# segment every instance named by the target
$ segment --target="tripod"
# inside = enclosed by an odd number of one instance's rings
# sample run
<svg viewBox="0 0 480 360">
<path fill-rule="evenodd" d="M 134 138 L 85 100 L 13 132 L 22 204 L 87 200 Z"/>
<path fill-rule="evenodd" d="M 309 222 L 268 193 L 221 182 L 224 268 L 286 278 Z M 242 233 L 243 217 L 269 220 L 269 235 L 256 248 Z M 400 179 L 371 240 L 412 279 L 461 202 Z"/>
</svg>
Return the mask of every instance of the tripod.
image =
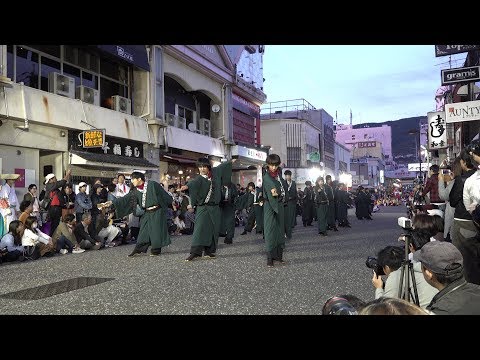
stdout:
<svg viewBox="0 0 480 360">
<path fill-rule="evenodd" d="M 419 306 L 419 301 L 418 294 L 413 267 L 413 263 L 410 261 L 408 256 L 409 250 L 410 239 L 411 235 L 407 234 L 403 234 L 405 241 L 405 258 L 402 264 L 398 295 L 399 293 L 399 298 L 403 299 L 409 302 L 412 302 Z M 413 290 L 413 295 L 410 286 L 410 280 L 412 280 Z M 405 271 L 408 271 L 407 276 L 405 276 Z"/>
</svg>

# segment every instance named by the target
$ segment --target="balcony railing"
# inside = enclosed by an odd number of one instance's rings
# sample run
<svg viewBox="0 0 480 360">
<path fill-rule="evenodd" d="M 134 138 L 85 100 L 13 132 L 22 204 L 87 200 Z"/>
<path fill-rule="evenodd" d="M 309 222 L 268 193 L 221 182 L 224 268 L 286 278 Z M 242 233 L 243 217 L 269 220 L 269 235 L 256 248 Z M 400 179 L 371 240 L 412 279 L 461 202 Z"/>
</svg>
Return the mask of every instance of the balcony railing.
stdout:
<svg viewBox="0 0 480 360">
<path fill-rule="evenodd" d="M 287 100 L 283 101 L 271 102 L 262 105 L 260 111 L 262 119 L 281 118 L 293 117 L 296 118 L 303 118 L 308 115 L 311 110 L 316 110 L 316 108 L 310 103 L 304 99 L 294 99 L 292 100 Z"/>
</svg>

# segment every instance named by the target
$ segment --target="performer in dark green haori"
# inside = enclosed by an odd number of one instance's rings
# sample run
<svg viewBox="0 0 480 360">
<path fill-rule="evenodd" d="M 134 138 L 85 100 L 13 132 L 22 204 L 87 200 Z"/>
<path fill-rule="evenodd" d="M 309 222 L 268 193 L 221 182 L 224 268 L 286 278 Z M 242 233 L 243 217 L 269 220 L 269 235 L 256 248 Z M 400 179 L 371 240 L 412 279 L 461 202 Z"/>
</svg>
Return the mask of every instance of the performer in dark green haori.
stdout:
<svg viewBox="0 0 480 360">
<path fill-rule="evenodd" d="M 291 178 L 292 174 L 290 170 L 286 170 L 284 173 L 287 186 L 286 196 L 287 206 L 285 213 L 285 232 L 288 240 L 292 238 L 292 229 L 294 226 L 296 218 L 296 212 L 297 194 L 296 183 Z"/>
<path fill-rule="evenodd" d="M 172 197 L 168 194 L 160 184 L 152 180 L 146 181 L 143 173 L 135 171 L 131 176 L 131 180 L 133 186 L 127 195 L 99 204 L 101 206 L 110 206 L 112 203 L 115 209 L 117 218 L 121 218 L 131 213 L 140 217 L 140 228 L 136 245 L 129 257 L 146 251 L 151 244 L 151 256 L 160 255 L 162 247 L 167 246 L 171 243 L 170 237 L 168 232 L 166 211 L 168 206 L 172 205 L 173 201 Z"/>
<path fill-rule="evenodd" d="M 319 176 L 316 181 L 314 190 L 315 196 L 315 201 L 318 223 L 318 233 L 323 236 L 327 236 L 327 217 L 329 201 L 327 195 L 325 191 L 325 186 L 323 177 Z"/>
<path fill-rule="evenodd" d="M 221 213 L 219 205 L 221 198 L 222 186 L 231 184 L 232 164 L 236 159 L 223 163 L 212 169 L 210 162 L 207 158 L 200 158 L 197 163 L 200 175 L 191 180 L 185 185 L 180 188 L 181 191 L 189 190 L 191 205 L 196 208 L 195 224 L 191 249 L 190 254 L 185 261 L 191 261 L 198 257 L 201 257 L 203 252 L 205 257 L 211 258 L 215 258 L 220 228 L 220 219 Z"/>
<path fill-rule="evenodd" d="M 283 252 L 285 245 L 285 227 L 284 223 L 285 219 L 286 199 L 286 183 L 282 176 L 282 172 L 279 166 L 281 162 L 280 157 L 276 154 L 269 154 L 266 160 L 267 167 L 264 169 L 262 182 L 265 201 L 264 208 L 264 236 L 266 244 L 267 256 L 267 267 L 274 267 L 274 260 L 284 264 L 283 256 Z"/>
<path fill-rule="evenodd" d="M 222 186 L 221 199 L 219 205 L 221 210 L 220 223 L 220 236 L 225 236 L 224 243 L 232 245 L 235 231 L 235 202 L 238 196 L 238 192 L 236 187 L 233 183 L 229 183 L 231 184 Z"/>
</svg>

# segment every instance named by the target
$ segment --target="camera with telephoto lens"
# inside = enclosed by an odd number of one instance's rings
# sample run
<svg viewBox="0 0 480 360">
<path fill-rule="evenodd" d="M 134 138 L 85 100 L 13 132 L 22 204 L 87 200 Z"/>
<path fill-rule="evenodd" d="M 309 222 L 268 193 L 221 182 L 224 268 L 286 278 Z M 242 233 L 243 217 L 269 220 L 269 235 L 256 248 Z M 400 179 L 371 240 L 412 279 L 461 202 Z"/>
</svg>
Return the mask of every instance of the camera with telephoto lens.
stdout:
<svg viewBox="0 0 480 360">
<path fill-rule="evenodd" d="M 369 256 L 368 258 L 367 256 L 366 265 L 367 267 L 373 269 L 373 270 L 377 276 L 384 275 L 385 275 L 385 273 L 383 269 L 383 267 L 378 264 L 377 258 Z"/>
</svg>

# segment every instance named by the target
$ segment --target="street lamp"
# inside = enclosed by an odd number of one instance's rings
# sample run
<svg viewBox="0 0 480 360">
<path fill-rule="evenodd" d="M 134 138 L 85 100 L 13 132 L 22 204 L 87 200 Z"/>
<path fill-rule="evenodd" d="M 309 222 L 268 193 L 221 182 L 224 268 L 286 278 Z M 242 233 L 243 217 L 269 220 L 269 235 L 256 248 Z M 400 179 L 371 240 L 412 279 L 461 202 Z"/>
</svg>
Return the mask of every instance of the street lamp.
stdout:
<svg viewBox="0 0 480 360">
<path fill-rule="evenodd" d="M 423 182 L 422 163 L 422 162 L 420 150 L 421 143 L 420 138 L 420 131 L 415 129 L 412 129 L 408 131 L 409 136 L 410 135 L 414 135 L 418 134 L 418 145 L 417 147 L 417 142 L 415 142 L 416 147 L 416 151 L 419 162 L 419 171 L 421 179 Z"/>
</svg>

